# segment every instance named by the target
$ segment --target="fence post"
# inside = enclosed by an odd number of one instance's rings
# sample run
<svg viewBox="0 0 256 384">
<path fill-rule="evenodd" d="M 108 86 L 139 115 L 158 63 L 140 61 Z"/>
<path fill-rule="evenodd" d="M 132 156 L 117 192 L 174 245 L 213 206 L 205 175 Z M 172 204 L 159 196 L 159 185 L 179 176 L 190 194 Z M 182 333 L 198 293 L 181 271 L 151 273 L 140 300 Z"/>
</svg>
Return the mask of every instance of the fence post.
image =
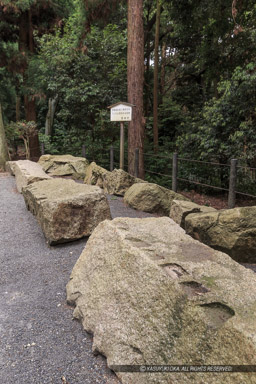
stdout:
<svg viewBox="0 0 256 384">
<path fill-rule="evenodd" d="M 178 165 L 178 154 L 176 151 L 173 155 L 173 159 L 172 176 L 172 190 L 175 192 L 177 192 L 177 181 Z"/>
<path fill-rule="evenodd" d="M 82 145 L 82 157 L 86 158 L 86 146 L 84 145 Z"/>
<path fill-rule="evenodd" d="M 139 172 L 139 150 L 137 147 L 134 152 L 134 174 L 136 178 L 138 178 Z"/>
<path fill-rule="evenodd" d="M 235 191 L 236 187 L 237 166 L 237 159 L 231 159 L 230 172 L 229 186 L 228 203 L 228 208 L 231 209 L 235 207 L 236 193 Z"/>
<path fill-rule="evenodd" d="M 44 155 L 45 153 L 45 146 L 43 142 L 41 144 L 41 154 Z"/>
<path fill-rule="evenodd" d="M 110 171 L 112 172 L 114 168 L 114 149 L 113 145 L 111 145 L 110 150 Z"/>
</svg>

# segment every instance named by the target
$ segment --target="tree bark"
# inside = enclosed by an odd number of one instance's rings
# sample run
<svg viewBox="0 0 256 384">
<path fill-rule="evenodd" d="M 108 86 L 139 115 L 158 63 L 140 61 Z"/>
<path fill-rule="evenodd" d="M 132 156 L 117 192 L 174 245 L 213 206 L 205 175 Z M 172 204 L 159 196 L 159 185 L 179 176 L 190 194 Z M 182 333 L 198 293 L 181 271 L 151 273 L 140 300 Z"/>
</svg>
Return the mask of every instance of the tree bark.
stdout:
<svg viewBox="0 0 256 384">
<path fill-rule="evenodd" d="M 27 62 L 26 57 L 28 52 L 33 53 L 34 51 L 34 45 L 33 30 L 32 17 L 31 10 L 25 12 L 20 15 L 19 24 L 19 50 L 25 58 L 23 67 L 21 68 L 21 72 L 23 76 L 24 86 L 26 83 L 26 77 L 25 72 L 27 68 Z M 24 96 L 24 101 L 25 117 L 27 121 L 36 121 L 36 106 L 34 98 L 31 98 L 28 94 Z M 40 157 L 40 150 L 38 134 L 37 132 L 29 138 L 29 151 L 31 159 L 36 160 Z"/>
<path fill-rule="evenodd" d="M 154 61 L 154 92 L 153 113 L 153 125 L 154 147 L 155 154 L 158 150 L 158 87 L 158 79 L 159 57 L 159 43 L 160 21 L 160 17 L 161 7 L 160 0 L 157 0 L 157 8 L 156 21 L 155 40 Z"/>
<path fill-rule="evenodd" d="M 5 167 L 5 162 L 9 160 L 8 149 L 5 133 L 4 125 L 3 123 L 2 114 L 1 103 L 0 105 L 0 168 L 4 169 Z"/>
<path fill-rule="evenodd" d="M 143 0 L 128 0 L 128 41 L 127 64 L 128 99 L 128 102 L 135 105 L 133 109 L 133 120 L 129 123 L 128 134 L 128 170 L 130 174 L 134 175 L 134 162 L 135 158 L 134 154 L 137 147 L 139 150 L 139 177 L 144 179 L 144 139 L 145 121 L 143 109 L 143 96 L 144 74 L 144 39 L 143 16 Z"/>
<path fill-rule="evenodd" d="M 163 42 L 162 47 L 161 68 L 161 86 L 160 92 L 161 94 L 160 99 L 159 101 L 161 105 L 165 89 L 165 82 L 166 64 L 166 44 L 167 43 Z"/>
<path fill-rule="evenodd" d="M 50 136 L 52 136 L 53 132 L 53 127 L 54 117 L 58 100 L 58 95 L 53 98 L 53 99 L 51 98 L 49 99 L 48 104 L 48 110 L 46 118 L 45 127 L 45 135 Z"/>
<path fill-rule="evenodd" d="M 21 100 L 20 96 L 16 95 L 16 122 L 19 121 L 20 121 L 20 108 Z"/>
</svg>

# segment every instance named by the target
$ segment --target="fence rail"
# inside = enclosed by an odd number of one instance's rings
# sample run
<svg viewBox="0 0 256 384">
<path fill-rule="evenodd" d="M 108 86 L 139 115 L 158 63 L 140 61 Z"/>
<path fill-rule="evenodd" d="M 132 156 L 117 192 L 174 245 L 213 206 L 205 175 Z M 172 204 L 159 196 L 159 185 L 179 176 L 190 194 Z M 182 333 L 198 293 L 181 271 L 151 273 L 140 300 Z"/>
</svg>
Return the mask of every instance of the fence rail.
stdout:
<svg viewBox="0 0 256 384">
<path fill-rule="evenodd" d="M 239 195 L 250 198 L 256 199 L 256 195 L 253 194 L 256 189 L 256 168 L 240 165 L 236 159 L 232 159 L 230 164 L 225 164 L 214 161 L 205 161 L 180 157 L 176 152 L 169 155 L 143 153 L 145 160 L 145 174 L 161 177 L 163 181 L 168 181 L 168 187 L 170 186 L 173 191 L 177 192 L 179 183 L 186 183 L 228 193 L 228 208 L 234 208 L 236 200 L 236 196 Z M 101 158 L 99 164 L 104 166 L 108 164 L 111 172 L 115 166 L 120 166 L 120 158 L 117 162 L 117 153 L 119 153 L 119 148 L 111 146 L 109 150 L 104 148 L 104 152 L 109 152 L 109 159 Z M 253 187 L 252 193 L 247 193 L 237 190 L 239 178 L 241 176 L 248 179 Z M 139 174 L 139 149 L 135 149 L 134 154 L 134 174 L 137 178 Z M 87 156 L 86 146 L 84 144 L 81 149 L 81 155 L 91 161 L 95 161 L 94 156 Z M 158 160 L 163 163 L 163 170 L 159 169 L 159 164 L 157 170 L 154 169 L 155 164 L 151 162 L 148 167 L 147 162 L 151 160 Z M 209 174 L 210 166 L 214 171 L 214 181 L 219 180 L 220 185 L 212 185 Z M 127 159 L 129 151 L 125 150 L 123 168 L 128 169 Z M 208 174 L 208 179 L 205 183 L 200 174 L 204 176 L 204 172 Z M 44 147 L 42 144 L 42 155 L 44 152 Z M 204 166 L 208 169 L 205 172 Z"/>
<path fill-rule="evenodd" d="M 164 159 L 169 160 L 167 167 L 171 167 L 171 173 L 152 170 L 152 165 L 150 169 L 145 165 L 145 174 L 156 175 L 164 178 L 168 178 L 171 182 L 171 189 L 177 193 L 178 187 L 178 182 L 182 182 L 197 185 L 219 191 L 228 192 L 228 208 L 235 208 L 236 196 L 239 195 L 256 199 L 256 195 L 249 193 L 242 192 L 237 190 L 238 172 L 244 170 L 247 175 L 254 172 L 255 168 L 239 165 L 238 160 L 234 159 L 231 160 L 230 164 L 225 164 L 214 161 L 205 161 L 185 158 L 179 157 L 177 152 L 169 155 L 171 156 L 164 155 L 143 153 L 144 157 L 147 159 Z M 182 166 L 183 162 L 188 162 L 191 164 L 197 164 L 201 166 L 207 166 L 207 171 L 209 171 L 209 166 L 214 167 L 215 171 L 225 172 L 226 181 L 227 187 L 215 185 L 208 182 L 200 182 L 197 175 L 196 180 L 193 177 L 189 178 L 182 176 Z M 139 163 L 139 151 L 137 148 L 134 155 L 136 175 L 138 175 Z M 110 158 L 114 158 L 114 154 L 120 150 L 112 146 L 110 150 Z M 255 186 L 256 188 L 256 182 L 254 179 Z M 193 166 L 193 171 L 196 169 Z M 127 151 L 125 151 L 126 155 Z"/>
</svg>

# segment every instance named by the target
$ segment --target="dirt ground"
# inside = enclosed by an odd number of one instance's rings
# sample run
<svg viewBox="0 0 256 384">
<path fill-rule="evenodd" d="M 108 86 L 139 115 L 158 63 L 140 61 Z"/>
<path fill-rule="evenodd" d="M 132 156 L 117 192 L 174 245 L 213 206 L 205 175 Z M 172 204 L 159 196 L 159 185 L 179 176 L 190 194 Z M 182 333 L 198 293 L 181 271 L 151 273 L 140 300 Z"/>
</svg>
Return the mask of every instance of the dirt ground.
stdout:
<svg viewBox="0 0 256 384">
<path fill-rule="evenodd" d="M 180 191 L 178 192 L 180 193 L 188 198 L 193 202 L 200 205 L 204 205 L 212 207 L 219 210 L 220 209 L 227 209 L 228 207 L 228 198 L 227 194 L 223 195 L 211 195 L 201 194 L 193 190 L 192 190 L 188 192 Z M 256 204 L 256 197 L 255 199 L 245 198 L 237 196 L 236 203 L 236 207 L 255 206 Z"/>
</svg>

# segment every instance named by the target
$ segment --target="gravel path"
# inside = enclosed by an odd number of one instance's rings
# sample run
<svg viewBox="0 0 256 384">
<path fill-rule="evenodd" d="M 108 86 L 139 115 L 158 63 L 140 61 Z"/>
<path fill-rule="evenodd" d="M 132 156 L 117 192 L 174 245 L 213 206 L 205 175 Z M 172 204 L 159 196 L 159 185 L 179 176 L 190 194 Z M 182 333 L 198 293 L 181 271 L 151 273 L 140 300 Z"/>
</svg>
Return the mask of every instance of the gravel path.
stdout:
<svg viewBox="0 0 256 384">
<path fill-rule="evenodd" d="M 0 325 L 0 381 L 4 384 L 59 384 L 63 383 L 74 384 L 115 384 L 120 383 L 115 375 L 107 368 L 105 359 L 101 356 L 94 356 L 92 352 L 92 338 L 82 328 L 80 323 L 72 320 L 73 309 L 66 304 L 66 296 L 65 287 L 68 281 L 72 269 L 86 244 L 86 239 L 64 245 L 51 247 L 47 246 L 41 230 L 35 218 L 26 208 L 22 196 L 16 190 L 14 178 L 8 174 L 0 173 Z M 109 196 L 109 200 L 113 217 L 123 216 L 134 217 L 147 217 L 151 215 L 136 211 L 124 206 L 122 199 Z"/>
</svg>

